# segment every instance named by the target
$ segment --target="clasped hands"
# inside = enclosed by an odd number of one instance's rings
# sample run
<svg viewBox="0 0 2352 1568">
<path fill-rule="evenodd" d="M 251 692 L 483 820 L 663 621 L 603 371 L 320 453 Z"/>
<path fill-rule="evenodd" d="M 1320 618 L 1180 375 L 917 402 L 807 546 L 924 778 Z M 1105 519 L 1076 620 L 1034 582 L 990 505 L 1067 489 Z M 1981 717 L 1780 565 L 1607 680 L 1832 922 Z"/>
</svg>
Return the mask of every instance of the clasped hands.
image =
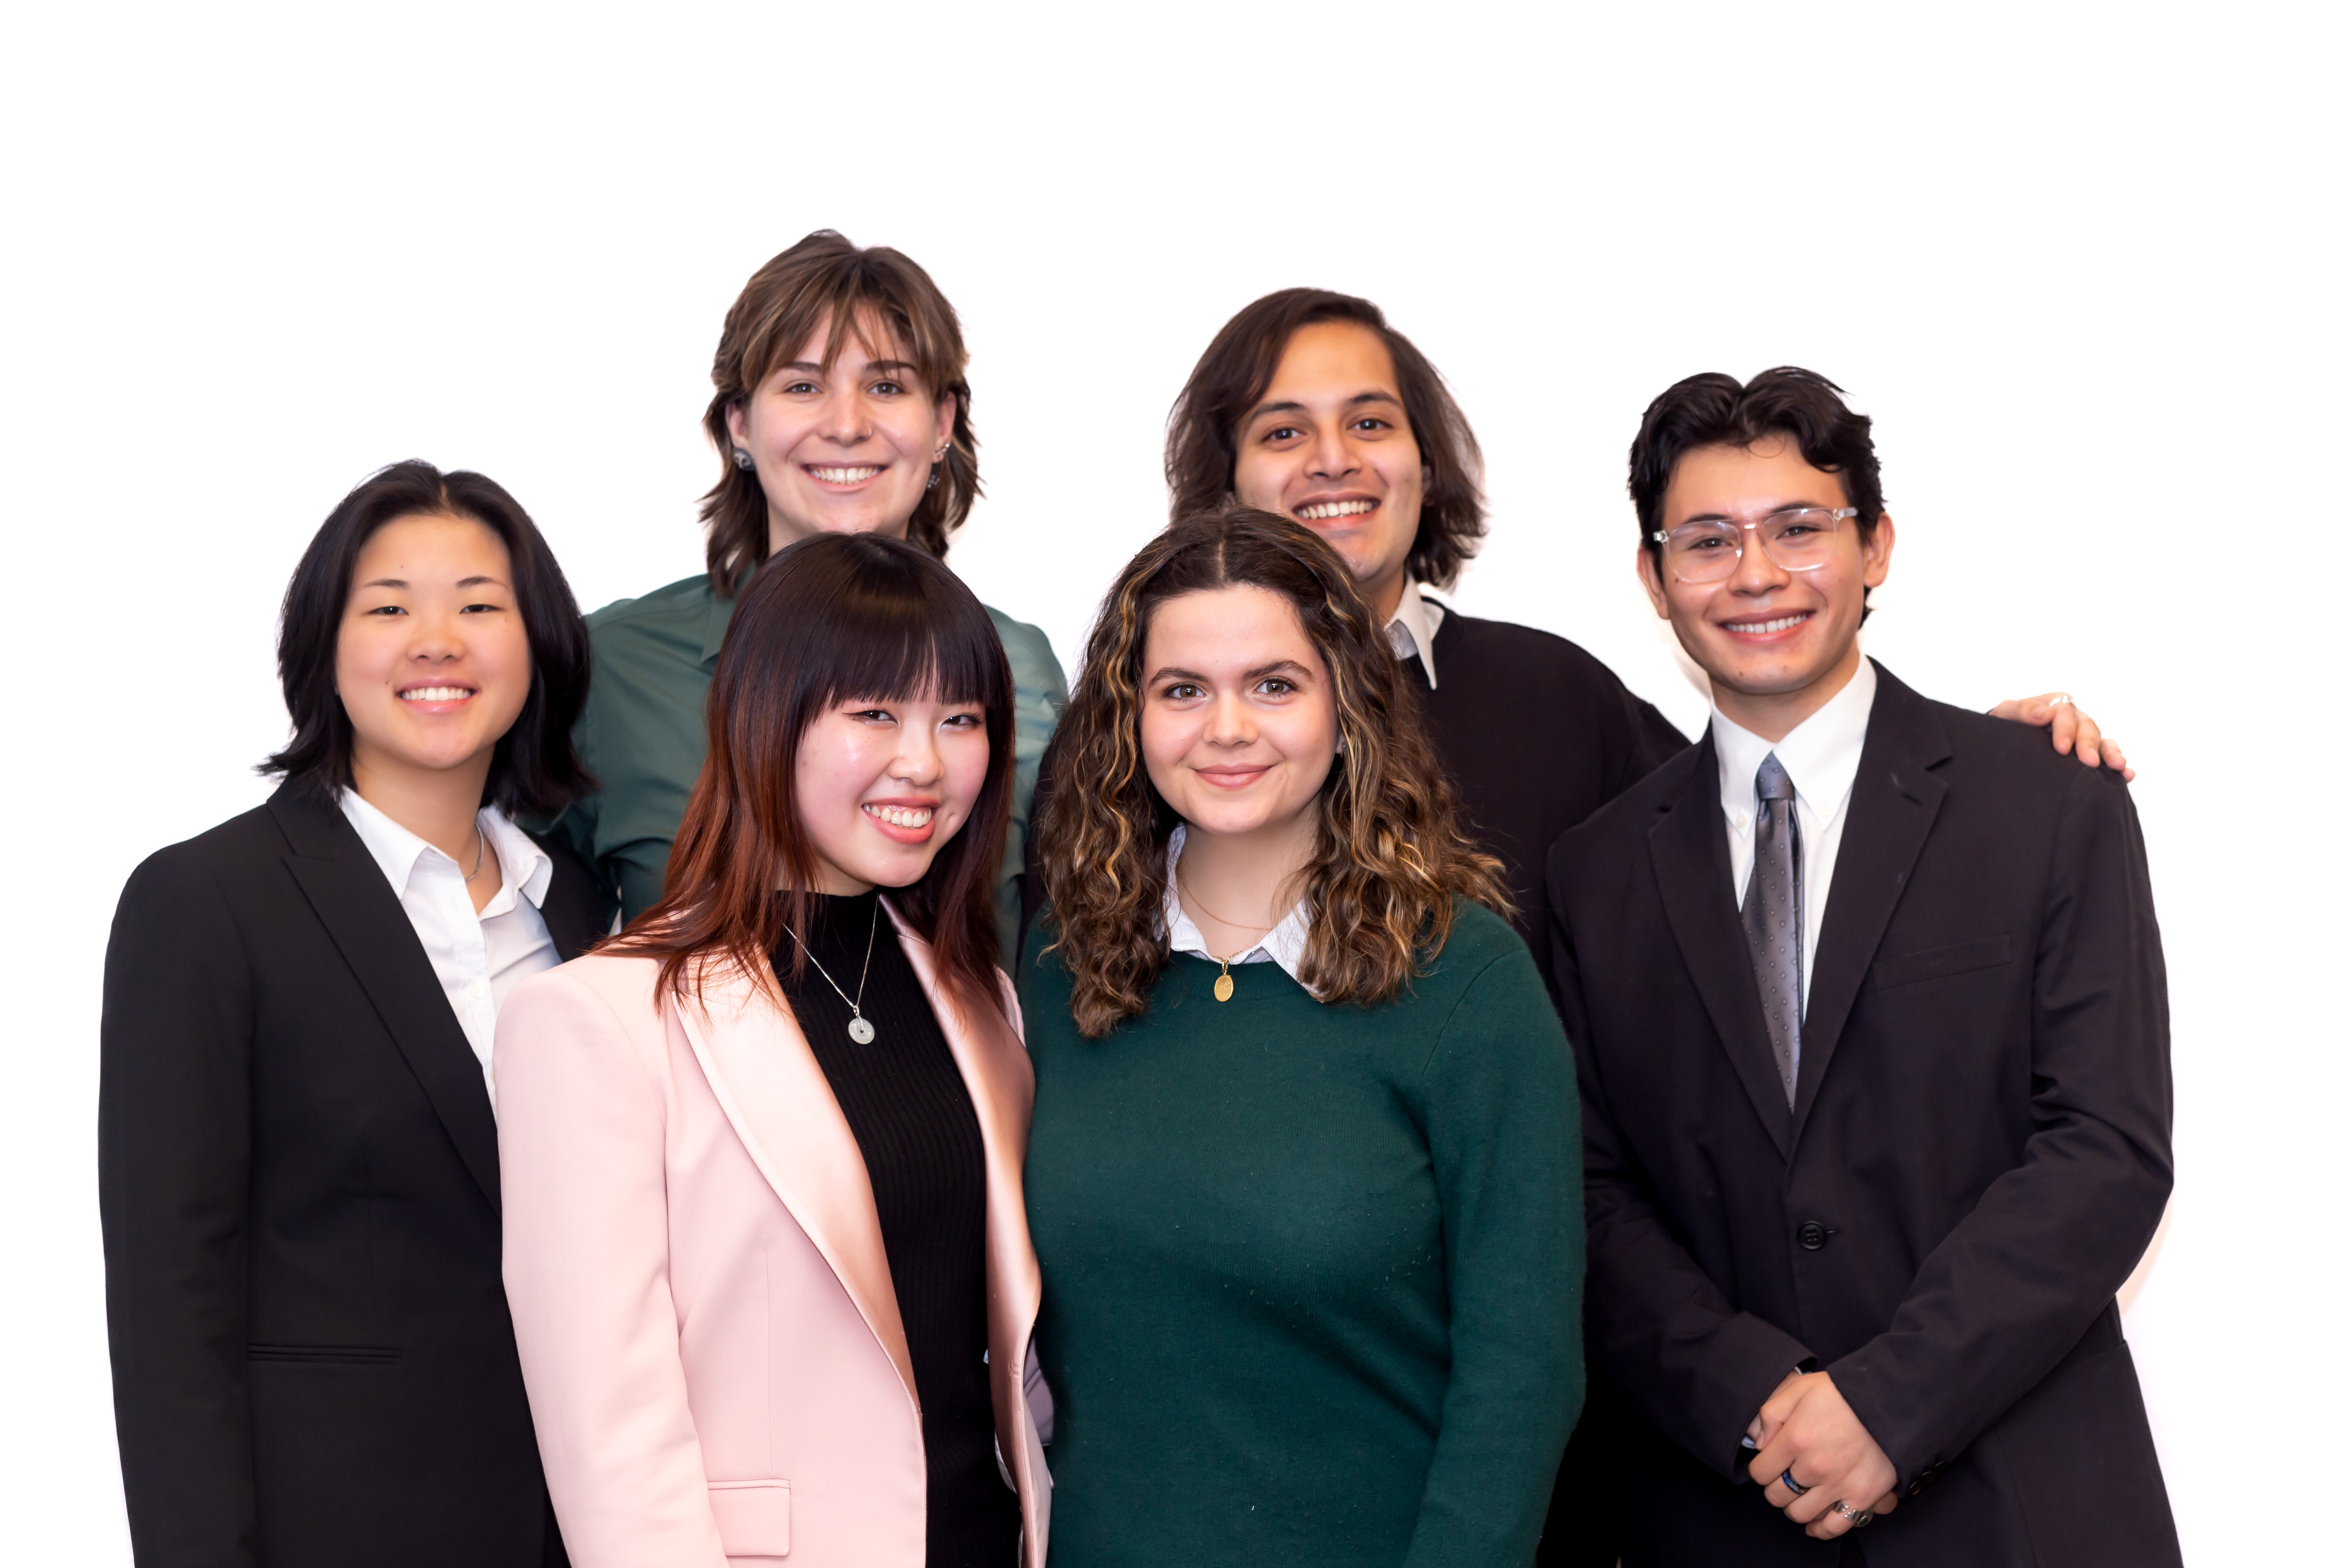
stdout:
<svg viewBox="0 0 2352 1568">
<path fill-rule="evenodd" d="M 1827 1373 L 1790 1373 L 1747 1428 L 1759 1452 L 1748 1467 L 1752 1479 L 1764 1486 L 1765 1500 L 1816 1539 L 1831 1540 L 1855 1527 L 1853 1519 L 1835 1510 L 1841 1501 L 1854 1512 L 1886 1513 L 1896 1508 L 1895 1467 L 1840 1394 Z M 1804 1490 L 1793 1494 L 1782 1477 L 1791 1477 Z"/>
</svg>

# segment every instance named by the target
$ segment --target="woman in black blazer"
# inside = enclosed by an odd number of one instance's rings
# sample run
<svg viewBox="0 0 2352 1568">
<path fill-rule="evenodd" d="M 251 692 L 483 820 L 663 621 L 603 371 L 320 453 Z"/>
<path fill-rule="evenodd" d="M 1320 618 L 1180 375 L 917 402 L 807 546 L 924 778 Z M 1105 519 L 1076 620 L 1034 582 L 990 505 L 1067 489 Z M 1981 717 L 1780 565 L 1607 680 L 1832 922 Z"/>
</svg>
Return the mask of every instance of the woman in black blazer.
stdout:
<svg viewBox="0 0 2352 1568">
<path fill-rule="evenodd" d="M 287 594 L 278 658 L 295 738 L 264 767 L 285 780 L 267 804 L 143 862 L 123 891 L 107 954 L 99 1159 L 114 1394 L 131 1538 L 139 1563 L 533 1567 L 564 1561 L 542 1480 L 503 1290 L 489 1025 L 508 986 L 578 953 L 605 930 L 609 908 L 577 859 L 516 829 L 508 812 L 552 813 L 587 783 L 569 740 L 587 682 L 588 644 L 569 587 L 528 515 L 488 479 L 407 462 L 380 472 L 344 500 L 310 543 Z"/>
</svg>

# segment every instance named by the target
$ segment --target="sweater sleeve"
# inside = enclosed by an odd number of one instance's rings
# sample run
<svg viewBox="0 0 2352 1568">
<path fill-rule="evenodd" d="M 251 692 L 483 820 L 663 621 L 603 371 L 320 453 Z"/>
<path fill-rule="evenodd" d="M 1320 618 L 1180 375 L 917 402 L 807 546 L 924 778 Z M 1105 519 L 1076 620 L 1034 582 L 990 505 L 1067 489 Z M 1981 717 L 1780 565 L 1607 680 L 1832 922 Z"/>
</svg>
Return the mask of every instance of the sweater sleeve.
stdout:
<svg viewBox="0 0 2352 1568">
<path fill-rule="evenodd" d="M 1436 1445 L 1406 1562 L 1411 1568 L 1528 1563 L 1541 1534 L 1559 1458 L 1583 1400 L 1580 1313 L 1583 1244 L 1577 1095 L 1570 1053 L 1531 959 L 1516 939 L 1461 992 L 1420 1076 L 1426 1131 L 1441 1204 L 1450 1326 L 1451 1369 Z"/>
<path fill-rule="evenodd" d="M 134 1554 L 139 1563 L 226 1568 L 257 1563 L 256 1489 L 247 1350 L 253 1007 L 248 965 L 229 906 L 214 880 L 185 850 L 167 850 L 142 864 L 124 888 L 107 952 L 100 1029 L 99 1167 L 109 1335 L 121 1469 Z"/>
<path fill-rule="evenodd" d="M 571 1562 L 582 1568 L 628 1568 L 650 1563 L 682 1568 L 723 1568 L 726 1563 L 688 1394 L 669 1278 L 665 1110 L 657 1063 L 645 1060 L 621 1016 L 568 965 L 526 980 L 501 1008 L 495 1053 L 504 1221 L 504 1276 L 525 1383 L 550 1492 Z"/>
</svg>

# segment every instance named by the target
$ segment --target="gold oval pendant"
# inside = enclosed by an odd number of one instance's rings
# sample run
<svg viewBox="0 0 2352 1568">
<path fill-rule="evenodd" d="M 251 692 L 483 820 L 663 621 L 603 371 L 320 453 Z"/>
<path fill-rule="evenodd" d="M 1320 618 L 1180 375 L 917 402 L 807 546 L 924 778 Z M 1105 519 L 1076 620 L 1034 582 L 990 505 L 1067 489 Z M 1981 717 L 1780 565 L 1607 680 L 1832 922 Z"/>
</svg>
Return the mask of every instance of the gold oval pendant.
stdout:
<svg viewBox="0 0 2352 1568">
<path fill-rule="evenodd" d="M 1230 973 L 1221 973 L 1214 982 L 1213 987 L 1213 995 L 1220 1003 L 1229 1001 L 1234 994 L 1234 983 Z"/>
</svg>

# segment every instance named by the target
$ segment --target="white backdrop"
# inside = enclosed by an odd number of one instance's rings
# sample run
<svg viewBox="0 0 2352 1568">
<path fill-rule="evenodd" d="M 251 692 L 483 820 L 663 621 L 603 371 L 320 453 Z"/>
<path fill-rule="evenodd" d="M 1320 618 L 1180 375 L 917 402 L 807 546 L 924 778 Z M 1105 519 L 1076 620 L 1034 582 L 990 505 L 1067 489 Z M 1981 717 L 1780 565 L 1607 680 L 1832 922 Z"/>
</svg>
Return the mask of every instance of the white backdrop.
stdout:
<svg viewBox="0 0 2352 1568">
<path fill-rule="evenodd" d="M 2352 1394 L 2337 1168 L 2351 1032 L 2325 977 L 2343 957 L 2340 720 L 2329 710 L 2342 636 L 2301 600 L 2339 600 L 2345 557 L 2344 33 L 2315 6 L 1592 7 L 1381 6 L 548 8 L 11 8 L 0 53 L 0 407 L 10 643 L 5 973 L 0 1558 L 54 1565 L 127 1562 L 109 1396 L 93 1164 L 98 980 L 113 900 L 136 860 L 262 798 L 250 767 L 285 734 L 271 665 L 276 604 L 303 542 L 351 483 L 401 457 L 488 471 L 533 510 L 590 607 L 698 570 L 694 500 L 716 471 L 697 426 L 721 313 L 754 266 L 816 226 L 904 248 L 929 268 L 965 318 L 988 494 L 951 558 L 985 600 L 1045 626 L 1067 663 L 1108 574 L 1163 518 L 1158 453 L 1168 403 L 1215 326 L 1260 291 L 1306 282 L 1369 294 L 1448 373 L 1488 451 L 1495 534 L 1457 602 L 1572 636 L 1691 728 L 1700 715 L 1632 581 L 1623 454 L 1644 402 L 1684 374 L 1798 363 L 1832 374 L 1875 416 L 1900 544 L 1872 648 L 1915 686 L 1957 702 L 2066 687 L 2130 747 L 2172 967 L 2179 1187 L 2126 1315 L 2191 1563 L 2343 1560 L 2325 1521 Z"/>
</svg>

